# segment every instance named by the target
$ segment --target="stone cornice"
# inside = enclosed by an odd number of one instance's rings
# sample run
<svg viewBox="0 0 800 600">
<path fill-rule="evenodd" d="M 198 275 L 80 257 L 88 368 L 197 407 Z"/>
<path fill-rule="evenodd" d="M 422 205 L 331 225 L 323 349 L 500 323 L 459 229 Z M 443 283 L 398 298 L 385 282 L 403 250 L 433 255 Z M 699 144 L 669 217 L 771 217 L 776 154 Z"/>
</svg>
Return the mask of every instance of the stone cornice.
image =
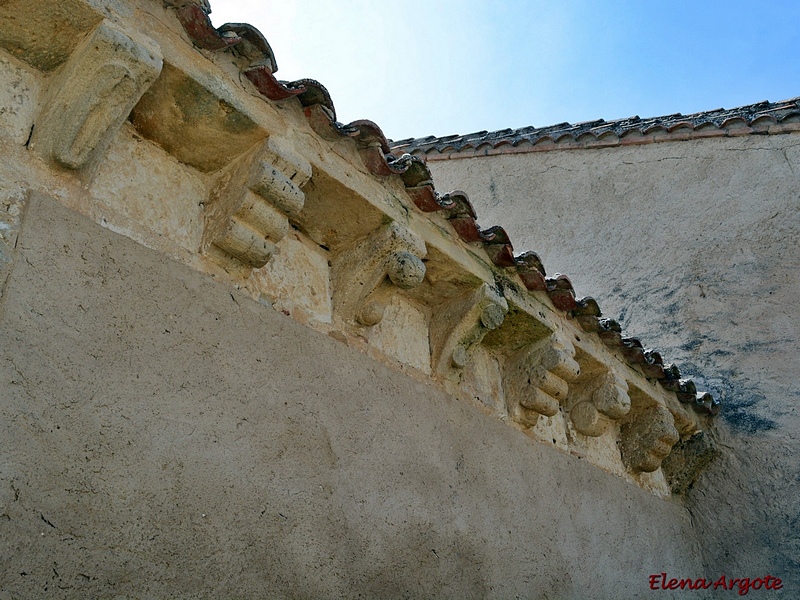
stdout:
<svg viewBox="0 0 800 600">
<path fill-rule="evenodd" d="M 34 9 L 16 0 L 0 6 L 3 56 L 32 82 L 29 103 L 35 108 L 15 126 L 32 128 L 32 137 L 9 152 L 9 170 L 0 174 L 19 188 L 42 190 L 101 223 L 193 266 L 333 337 L 471 402 L 540 440 L 555 445 L 658 494 L 685 487 L 698 472 L 684 467 L 693 457 L 670 454 L 678 441 L 702 436 L 719 404 L 638 340 L 623 337 L 617 322 L 604 318 L 594 299 L 577 297 L 571 281 L 565 275 L 548 276 L 536 253 L 517 254 L 502 227 L 479 228 L 474 210 L 464 192 L 437 193 L 425 163 L 413 156 L 394 157 L 379 127 L 368 120 L 339 124 L 330 96 L 318 81 L 277 81 L 275 58 L 265 38 L 250 25 L 234 24 L 215 29 L 208 19 L 208 5 L 200 0 L 119 2 L 119 12 L 99 10 L 91 1 L 72 0 L 79 16 L 69 22 L 82 44 L 56 38 L 46 61 L 38 37 L 26 35 L 59 18 L 53 0 L 34 0 Z M 660 466 L 666 457 L 682 466 L 665 473 Z"/>
</svg>

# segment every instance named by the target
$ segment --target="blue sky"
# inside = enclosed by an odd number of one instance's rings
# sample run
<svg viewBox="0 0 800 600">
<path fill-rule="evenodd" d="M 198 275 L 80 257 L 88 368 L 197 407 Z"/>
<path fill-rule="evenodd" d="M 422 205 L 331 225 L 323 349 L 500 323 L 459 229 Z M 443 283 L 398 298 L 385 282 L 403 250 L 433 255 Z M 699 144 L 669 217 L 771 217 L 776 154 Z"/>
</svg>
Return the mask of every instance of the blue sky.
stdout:
<svg viewBox="0 0 800 600">
<path fill-rule="evenodd" d="M 277 57 L 279 79 L 292 80 L 309 77 L 318 80 L 330 90 L 340 122 L 365 118 L 375 121 L 389 138 L 418 137 L 592 120 L 693 112 L 800 96 L 800 1 L 723 2 L 562 0 L 541 1 L 427 0 L 382 1 L 378 0 L 212 0 L 213 24 L 245 21 L 257 26 L 268 39 Z"/>
</svg>

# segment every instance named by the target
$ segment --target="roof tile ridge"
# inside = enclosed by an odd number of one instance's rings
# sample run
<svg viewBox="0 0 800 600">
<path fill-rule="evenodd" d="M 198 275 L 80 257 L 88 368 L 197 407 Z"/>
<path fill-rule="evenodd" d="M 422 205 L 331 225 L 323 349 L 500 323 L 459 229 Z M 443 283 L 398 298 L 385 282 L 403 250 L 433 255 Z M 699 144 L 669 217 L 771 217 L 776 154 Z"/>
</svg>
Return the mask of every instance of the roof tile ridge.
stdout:
<svg viewBox="0 0 800 600">
<path fill-rule="evenodd" d="M 556 141 L 563 136 L 552 134 L 575 133 L 572 139 L 577 139 L 587 130 L 593 133 L 602 134 L 613 129 L 619 136 L 636 129 L 644 133 L 652 128 L 659 127 L 669 131 L 680 121 L 695 128 L 710 124 L 722 129 L 724 123 L 734 117 L 741 117 L 749 126 L 757 118 L 786 111 L 790 113 L 800 110 L 800 96 L 779 101 L 771 102 L 767 100 L 731 108 L 718 108 L 686 114 L 679 113 L 643 118 L 636 116 L 607 121 L 600 119 L 575 123 L 564 122 L 542 127 L 531 126 L 487 132 L 477 132 L 454 137 L 464 139 L 473 139 L 483 133 L 481 144 L 489 143 L 495 148 L 510 137 L 515 137 L 515 145 L 524 139 L 534 144 L 540 139 L 549 136 Z M 444 151 L 443 142 L 451 140 L 454 136 L 428 136 L 424 138 L 408 138 L 392 144 L 393 149 L 413 152 L 418 150 L 424 152 L 435 149 L 440 152 Z M 777 121 L 781 120 L 781 116 L 776 116 Z"/>
</svg>

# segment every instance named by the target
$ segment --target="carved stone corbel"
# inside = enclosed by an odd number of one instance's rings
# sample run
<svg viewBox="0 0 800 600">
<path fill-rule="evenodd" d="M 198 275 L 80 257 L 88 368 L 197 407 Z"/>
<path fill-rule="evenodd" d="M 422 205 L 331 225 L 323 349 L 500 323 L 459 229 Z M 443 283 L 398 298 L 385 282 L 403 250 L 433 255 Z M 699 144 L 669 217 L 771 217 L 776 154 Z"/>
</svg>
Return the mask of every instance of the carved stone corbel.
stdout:
<svg viewBox="0 0 800 600">
<path fill-rule="evenodd" d="M 151 39 L 125 32 L 111 22 L 103 21 L 74 52 L 50 86 L 40 118 L 36 121 L 31 144 L 42 154 L 69 169 L 79 169 L 87 165 L 94 156 L 104 151 L 143 94 L 157 78 L 162 69 L 162 57 L 158 45 Z"/>
<path fill-rule="evenodd" d="M 484 283 L 479 287 L 440 306 L 431 319 L 430 334 L 432 357 L 432 364 L 434 371 L 448 378 L 455 378 L 467 364 L 472 349 L 481 342 L 488 332 L 500 327 L 508 310 L 508 302 L 488 285 Z"/>
<path fill-rule="evenodd" d="M 270 137 L 257 154 L 244 159 L 221 175 L 211 192 L 205 215 L 206 225 L 203 237 L 203 251 L 207 251 L 212 244 L 234 258 L 255 268 L 263 267 L 275 252 L 275 244 L 281 240 L 290 228 L 288 218 L 298 215 L 304 206 L 305 197 L 301 187 L 307 183 L 311 176 L 311 166 L 305 159 L 295 153 L 281 139 Z"/>
<path fill-rule="evenodd" d="M 342 252 L 333 260 L 331 272 L 334 310 L 346 320 L 365 326 L 374 326 L 382 320 L 386 307 L 397 289 L 411 289 L 419 285 L 425 277 L 426 269 L 421 259 L 425 257 L 427 252 L 424 242 L 415 234 L 396 222 L 391 222 Z"/>
<path fill-rule="evenodd" d="M 623 424 L 620 434 L 620 451 L 623 462 L 628 469 L 635 472 L 654 472 L 661 466 L 661 462 L 669 455 L 673 447 L 679 440 L 679 434 L 675 427 L 673 416 L 667 408 L 659 404 L 654 404 L 636 413 L 635 418 L 630 418 Z"/>
<path fill-rule="evenodd" d="M 504 391 L 509 414 L 513 420 L 527 426 L 535 426 L 541 414 L 550 417 L 558 413 L 560 405 L 566 398 L 569 391 L 569 383 L 575 380 L 580 374 L 580 366 L 574 359 L 575 349 L 569 341 L 556 334 L 524 348 L 519 352 L 509 358 L 506 363 L 504 377 Z"/>
<path fill-rule="evenodd" d="M 575 404 L 570 408 L 570 418 L 575 428 L 579 433 L 592 437 L 597 437 L 605 433 L 612 422 L 620 420 L 629 413 L 631 406 L 627 382 L 622 378 L 612 372 L 608 372 L 598 376 L 583 386 Z"/>
</svg>

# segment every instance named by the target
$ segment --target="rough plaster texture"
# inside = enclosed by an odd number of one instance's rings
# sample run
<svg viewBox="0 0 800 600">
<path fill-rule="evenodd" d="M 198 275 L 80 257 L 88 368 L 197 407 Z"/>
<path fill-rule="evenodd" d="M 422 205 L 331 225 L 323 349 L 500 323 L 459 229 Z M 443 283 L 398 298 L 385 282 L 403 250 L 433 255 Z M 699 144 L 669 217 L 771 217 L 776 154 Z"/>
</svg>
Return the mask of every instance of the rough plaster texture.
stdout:
<svg viewBox="0 0 800 600">
<path fill-rule="evenodd" d="M 702 541 L 709 576 L 722 572 L 756 576 L 768 572 L 786 579 L 785 597 L 799 597 L 800 588 L 800 453 L 797 373 L 800 369 L 800 290 L 798 237 L 800 228 L 800 135 L 790 134 L 662 143 L 623 148 L 548 152 L 429 162 L 439 189 L 461 188 L 469 194 L 484 225 L 500 224 L 508 230 L 519 250 L 536 250 L 550 273 L 568 273 L 580 294 L 596 296 L 606 316 L 619 319 L 627 333 L 660 350 L 724 403 L 717 434 L 723 453 L 689 493 L 689 504 Z"/>
<path fill-rule="evenodd" d="M 537 443 L 474 408 L 390 370 L 355 351 L 130 240 L 102 228 L 35 192 L 26 211 L 0 321 L 0 598 L 215 598 L 220 597 L 335 598 L 622 598 L 648 598 L 647 574 L 667 571 L 682 576 L 699 576 L 698 550 L 686 511 L 579 460 Z"/>
</svg>

